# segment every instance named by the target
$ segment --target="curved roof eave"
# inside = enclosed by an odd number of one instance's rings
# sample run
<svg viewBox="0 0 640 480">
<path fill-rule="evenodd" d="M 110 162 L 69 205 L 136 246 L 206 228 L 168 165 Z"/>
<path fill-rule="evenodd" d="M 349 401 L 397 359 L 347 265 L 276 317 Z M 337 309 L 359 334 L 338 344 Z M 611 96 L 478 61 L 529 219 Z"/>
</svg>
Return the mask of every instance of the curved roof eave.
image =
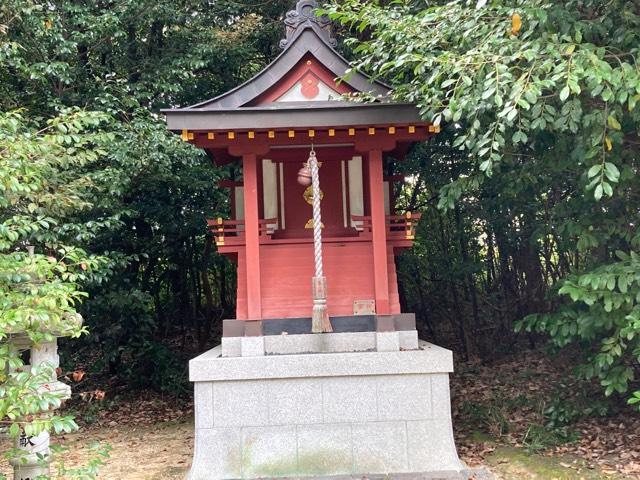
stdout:
<svg viewBox="0 0 640 480">
<path fill-rule="evenodd" d="M 351 66 L 347 60 L 335 50 L 309 26 L 298 32 L 295 37 L 291 39 L 283 52 L 272 62 L 256 75 L 242 84 L 229 91 L 218 96 L 191 106 L 175 110 L 211 110 L 235 108 L 240 108 L 269 89 L 285 75 L 309 52 L 313 55 L 337 77 L 343 77 Z M 345 82 L 357 91 L 371 93 L 377 96 L 387 96 L 391 88 L 379 81 L 375 80 L 360 72 L 354 71 Z"/>
<path fill-rule="evenodd" d="M 285 102 L 254 107 L 221 109 L 188 109 L 164 111 L 167 115 L 167 129 L 174 131 L 187 130 L 192 131 L 278 129 L 291 128 L 334 128 L 383 125 L 388 125 L 392 121 L 394 125 L 426 123 L 422 120 L 419 109 L 415 105 L 385 102 L 381 103 L 355 103 L 334 101 L 336 102 L 302 102 L 289 105 Z"/>
</svg>

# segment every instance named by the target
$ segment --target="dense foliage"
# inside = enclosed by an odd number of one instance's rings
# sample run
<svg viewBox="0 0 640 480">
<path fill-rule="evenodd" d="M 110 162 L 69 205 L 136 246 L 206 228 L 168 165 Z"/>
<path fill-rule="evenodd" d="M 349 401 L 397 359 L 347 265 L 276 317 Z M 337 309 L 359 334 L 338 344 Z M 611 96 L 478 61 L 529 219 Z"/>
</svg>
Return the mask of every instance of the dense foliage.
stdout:
<svg viewBox="0 0 640 480">
<path fill-rule="evenodd" d="M 428 144 L 418 146 L 407 161 L 389 167 L 412 178 L 398 196 L 399 208 L 424 212 L 415 247 L 398 261 L 403 310 L 417 312 L 422 335 L 472 358 L 489 358 L 539 340 L 538 333 L 548 333 L 557 347 L 573 346 L 584 359 L 583 376 L 600 380 L 607 394 L 636 391 L 640 345 L 639 195 L 638 168 L 640 77 L 636 60 L 640 43 L 640 14 L 636 2 L 542 1 L 365 2 L 346 0 L 330 8 L 335 18 L 356 37 L 341 48 L 359 67 L 393 84 L 397 98 L 418 103 L 424 115 L 446 128 Z M 279 53 L 283 14 L 294 2 L 128 0 L 97 2 L 6 0 L 0 4 L 0 342 L 0 364 L 12 367 L 0 386 L 0 416 L 17 434 L 17 419 L 31 418 L 30 431 L 74 428 L 71 418 L 53 417 L 39 422 L 39 413 L 60 402 L 55 396 L 41 395 L 34 386 L 51 372 L 19 372 L 22 357 L 4 341 L 21 330 L 33 343 L 48 339 L 48 332 L 75 337 L 87 330 L 91 333 L 65 343 L 62 374 L 73 368 L 89 371 L 87 388 L 151 388 L 176 395 L 187 392 L 186 358 L 203 349 L 219 335 L 221 318 L 234 316 L 234 268 L 214 252 L 207 237 L 204 220 L 228 212 L 227 193 L 217 187 L 217 179 L 239 175 L 233 168 L 218 169 L 200 152 L 166 131 L 159 108 L 190 104 L 226 91 L 253 75 Z"/>
<path fill-rule="evenodd" d="M 577 346 L 585 362 L 579 373 L 588 378 L 598 378 L 607 395 L 637 390 L 640 343 L 639 195 L 640 107 L 640 10 L 637 2 L 584 0 L 557 2 L 543 0 L 509 2 L 494 0 L 434 2 L 402 1 L 386 3 L 346 0 L 331 7 L 332 17 L 352 28 L 356 38 L 351 40 L 358 67 L 392 82 L 396 98 L 417 103 L 427 119 L 447 124 L 447 134 L 433 151 L 419 157 L 409 170 L 416 176 L 416 187 L 405 193 L 407 207 L 426 206 L 430 211 L 419 244 L 404 267 L 422 280 L 407 288 L 408 303 L 423 302 L 435 292 L 445 292 L 446 304 L 426 309 L 429 315 L 444 308 L 468 353 L 479 333 L 508 331 L 516 319 L 518 329 L 549 334 L 556 347 Z M 459 296 L 466 300 L 473 323 L 459 316 Z M 436 320 L 423 315 L 427 328 L 433 331 Z M 428 283 L 442 282 L 425 292 Z"/>
<path fill-rule="evenodd" d="M 81 309 L 91 336 L 85 337 L 74 355 L 95 371 L 141 380 L 141 385 L 181 390 L 186 384 L 184 364 L 174 358 L 165 341 L 181 332 L 183 347 L 195 335 L 200 350 L 214 332 L 220 318 L 233 312 L 233 286 L 228 284 L 232 269 L 206 246 L 205 218 L 226 212 L 226 197 L 216 184 L 219 174 L 202 153 L 188 146 L 167 131 L 157 112 L 161 107 L 189 104 L 225 91 L 255 73 L 275 56 L 281 16 L 289 4 L 273 2 L 256 7 L 249 2 L 125 2 L 88 3 L 11 0 L 0 6 L 0 110 L 22 109 L 22 115 L 39 129 L 66 108 L 82 108 L 99 112 L 104 117 L 101 129 L 112 137 L 98 161 L 82 166 L 85 181 L 90 185 L 90 204 L 59 219 L 59 229 L 69 244 L 110 258 L 114 273 L 105 284 L 82 283 L 91 296 Z"/>
<path fill-rule="evenodd" d="M 76 310 L 84 294 L 79 288 L 79 282 L 99 279 L 97 271 L 108 261 L 65 243 L 65 228 L 87 233 L 90 229 L 81 224 L 59 223 L 59 218 L 88 206 L 87 197 L 91 188 L 82 170 L 99 159 L 104 152 L 102 148 L 110 139 L 109 135 L 95 130 L 101 122 L 101 115 L 89 115 L 79 111 L 68 111 L 48 121 L 41 129 L 18 113 L 0 114 L 0 236 L 0 362 L 0 416 L 12 437 L 38 435 L 42 430 L 68 431 L 76 427 L 70 416 L 41 415 L 61 405 L 61 394 L 54 390 L 41 388 L 57 375 L 52 364 L 43 364 L 24 370 L 22 350 L 60 336 L 77 336 L 82 333 L 82 321 Z"/>
<path fill-rule="evenodd" d="M 219 174 L 204 155 L 168 132 L 157 112 L 162 107 L 190 103 L 226 90 L 255 73 L 277 53 L 279 19 L 289 5 L 273 1 L 255 8 L 250 2 L 157 1 L 95 2 L 8 0 L 0 4 L 0 340 L 0 371 L 8 371 L 0 379 L 0 418 L 12 435 L 37 433 L 43 429 L 59 431 L 76 427 L 71 417 L 40 415 L 60 405 L 60 396 L 37 387 L 57 374 L 65 376 L 69 368 L 87 368 L 93 384 L 108 389 L 106 379 L 116 377 L 123 384 L 182 393 L 187 384 L 186 367 L 169 343 L 177 336 L 191 351 L 201 350 L 216 331 L 221 317 L 234 311 L 231 267 L 214 255 L 206 239 L 205 218 L 226 212 L 226 197 L 216 186 Z M 55 336 L 78 337 L 64 350 L 62 371 L 52 372 L 50 366 L 23 371 L 23 351 Z"/>
</svg>

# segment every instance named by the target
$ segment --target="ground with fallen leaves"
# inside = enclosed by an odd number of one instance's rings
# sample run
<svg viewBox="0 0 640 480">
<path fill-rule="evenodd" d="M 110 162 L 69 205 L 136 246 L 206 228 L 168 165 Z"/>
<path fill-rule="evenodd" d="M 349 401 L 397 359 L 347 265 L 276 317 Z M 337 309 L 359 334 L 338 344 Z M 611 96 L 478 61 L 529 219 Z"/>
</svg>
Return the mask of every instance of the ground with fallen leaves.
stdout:
<svg viewBox="0 0 640 480">
<path fill-rule="evenodd" d="M 452 377 L 452 403 L 457 443 L 460 455 L 469 465 L 489 465 L 499 478 L 510 479 L 536 478 L 545 479 L 640 479 L 640 413 L 621 402 L 605 402 L 599 386 L 576 381 L 572 374 L 571 352 L 553 359 L 539 352 L 524 352 L 520 355 L 489 365 L 459 364 L 458 372 Z M 591 410 L 589 415 L 584 415 L 584 410 Z"/>
<path fill-rule="evenodd" d="M 548 359 L 545 355 L 527 352 L 517 357 L 509 358 L 490 365 L 457 363 L 458 371 L 452 377 L 452 401 L 457 444 L 461 458 L 470 466 L 490 468 L 498 480 L 546 479 L 571 480 L 640 479 L 640 415 L 629 408 L 605 408 L 598 388 L 578 383 L 568 375 L 570 364 L 561 358 Z M 66 435 L 57 440 L 68 449 L 60 456 L 67 468 L 87 463 L 93 454 L 88 445 L 96 441 L 111 446 L 110 455 L 97 478 L 108 480 L 159 480 L 184 478 L 190 464 L 193 444 L 192 405 L 188 402 L 163 399 L 156 395 L 144 393 L 126 400 L 93 402 L 80 410 L 79 419 L 84 422 L 81 432 Z M 592 415 L 585 417 L 579 412 L 592 407 Z M 0 472 L 8 473 L 7 464 L 0 464 Z"/>
</svg>

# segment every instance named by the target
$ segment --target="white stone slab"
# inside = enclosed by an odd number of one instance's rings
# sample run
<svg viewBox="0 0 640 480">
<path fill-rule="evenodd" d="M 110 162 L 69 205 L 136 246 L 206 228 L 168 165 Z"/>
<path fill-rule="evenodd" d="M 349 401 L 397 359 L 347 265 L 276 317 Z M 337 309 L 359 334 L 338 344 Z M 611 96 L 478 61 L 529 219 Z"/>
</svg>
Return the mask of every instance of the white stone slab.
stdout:
<svg viewBox="0 0 640 480">
<path fill-rule="evenodd" d="M 397 422 L 372 422 L 353 425 L 352 430 L 354 465 L 354 472 L 362 472 L 382 474 L 408 472 L 406 424 L 402 421 Z"/>
<path fill-rule="evenodd" d="M 265 347 L 265 351 L 267 355 L 303 354 L 306 353 L 330 353 L 351 352 L 374 351 L 376 346 L 375 332 L 347 332 L 343 333 L 315 334 L 315 335 L 306 334 L 296 335 L 269 335 L 264 337 Z"/>
<path fill-rule="evenodd" d="M 242 337 L 222 337 L 221 342 L 221 353 L 223 357 L 238 357 L 242 355 L 241 345 L 241 341 Z"/>
<path fill-rule="evenodd" d="M 241 381 L 233 382 L 226 381 L 213 383 L 214 410 L 213 415 L 215 427 L 244 426 L 260 426 L 269 424 L 268 403 L 268 386 L 267 382 L 251 381 Z"/>
<path fill-rule="evenodd" d="M 416 330 L 410 330 L 406 331 L 398 331 L 399 336 L 400 348 L 404 350 L 415 350 L 419 348 L 419 343 L 418 334 Z"/>
<path fill-rule="evenodd" d="M 450 412 L 447 369 L 451 368 L 451 352 L 423 343 L 423 349 L 415 351 L 336 353 L 248 357 L 221 357 L 219 348 L 199 357 L 192 365 L 198 375 L 210 375 L 208 380 L 197 382 L 195 387 L 196 415 L 195 453 L 190 480 L 210 480 L 345 475 L 359 478 L 364 476 L 390 474 L 394 476 L 407 475 L 417 478 L 463 478 L 454 443 Z"/>
<path fill-rule="evenodd" d="M 232 478 L 242 478 L 241 435 L 240 429 L 230 428 L 218 428 L 214 429 L 197 429 L 194 458 L 188 480 L 206 480 Z"/>
<path fill-rule="evenodd" d="M 409 471 L 415 472 L 430 471 L 461 471 L 463 467 L 458 458 L 453 436 L 450 419 L 434 419 L 433 420 L 407 421 L 408 451 Z"/>
<path fill-rule="evenodd" d="M 189 366 L 191 381 L 213 381 L 243 379 L 293 378 L 326 377 L 357 375 L 373 375 L 410 374 L 425 373 L 447 373 L 453 371 L 452 351 L 421 341 L 420 349 L 411 351 L 312 354 L 290 355 L 272 355 L 261 357 L 236 357 L 222 358 L 219 346 L 191 360 Z"/>
<path fill-rule="evenodd" d="M 391 332 L 376 332 L 376 350 L 379 352 L 391 352 L 400 350 L 400 345 L 399 334 L 396 330 Z"/>
<path fill-rule="evenodd" d="M 269 424 L 274 425 L 294 425 L 314 423 L 322 423 L 323 419 L 322 410 L 322 379 L 313 378 L 311 379 L 277 379 L 269 381 Z"/>
<path fill-rule="evenodd" d="M 431 377 L 432 393 L 432 402 L 434 410 L 433 413 L 434 418 L 446 418 L 451 419 L 451 407 L 449 381 L 449 376 L 446 374 L 435 374 L 430 376 Z"/>
<path fill-rule="evenodd" d="M 195 422 L 196 428 L 213 428 L 213 384 L 209 382 L 196 382 L 194 385 L 194 406 Z"/>
<path fill-rule="evenodd" d="M 250 336 L 248 337 L 241 337 L 240 344 L 242 357 L 260 357 L 265 355 L 264 336 Z"/>
<path fill-rule="evenodd" d="M 257 478 L 290 476 L 295 474 L 298 468 L 297 461 L 297 443 L 295 426 L 269 426 L 267 427 L 252 427 L 244 428 L 242 432 L 242 461 L 244 478 Z"/>
<path fill-rule="evenodd" d="M 377 420 L 376 377 L 351 376 L 324 379 L 322 400 L 324 421 L 328 423 L 337 423 L 342 422 L 347 423 L 373 421 Z"/>
<path fill-rule="evenodd" d="M 431 375 L 404 375 L 402 376 L 395 376 L 383 377 L 379 383 L 377 392 L 378 400 L 378 420 L 419 420 L 432 418 L 432 410 Z"/>
<path fill-rule="evenodd" d="M 306 425 L 297 427 L 298 452 L 298 475 L 302 476 L 309 475 L 338 475 L 351 474 L 353 470 L 353 464 L 351 430 L 351 424 L 323 424 L 321 425 Z"/>
</svg>

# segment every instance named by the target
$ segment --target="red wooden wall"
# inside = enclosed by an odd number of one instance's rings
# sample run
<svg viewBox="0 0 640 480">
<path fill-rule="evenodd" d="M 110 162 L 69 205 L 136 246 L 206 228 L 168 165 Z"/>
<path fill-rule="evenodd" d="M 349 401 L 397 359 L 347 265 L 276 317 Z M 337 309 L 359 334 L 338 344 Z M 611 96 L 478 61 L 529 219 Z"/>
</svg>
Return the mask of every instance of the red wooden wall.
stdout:
<svg viewBox="0 0 640 480">
<path fill-rule="evenodd" d="M 284 318 L 307 317 L 311 315 L 312 298 L 311 293 L 311 278 L 313 274 L 313 258 L 312 243 L 261 245 L 261 278 L 262 318 Z M 373 300 L 375 296 L 373 270 L 372 244 L 368 241 L 331 242 L 323 244 L 324 267 L 328 285 L 328 307 L 330 316 L 353 315 L 353 304 L 355 300 Z M 243 249 L 238 256 L 238 266 L 237 319 L 247 319 L 245 261 Z M 388 253 L 390 313 L 400 313 L 394 256 L 390 247 Z"/>
</svg>

